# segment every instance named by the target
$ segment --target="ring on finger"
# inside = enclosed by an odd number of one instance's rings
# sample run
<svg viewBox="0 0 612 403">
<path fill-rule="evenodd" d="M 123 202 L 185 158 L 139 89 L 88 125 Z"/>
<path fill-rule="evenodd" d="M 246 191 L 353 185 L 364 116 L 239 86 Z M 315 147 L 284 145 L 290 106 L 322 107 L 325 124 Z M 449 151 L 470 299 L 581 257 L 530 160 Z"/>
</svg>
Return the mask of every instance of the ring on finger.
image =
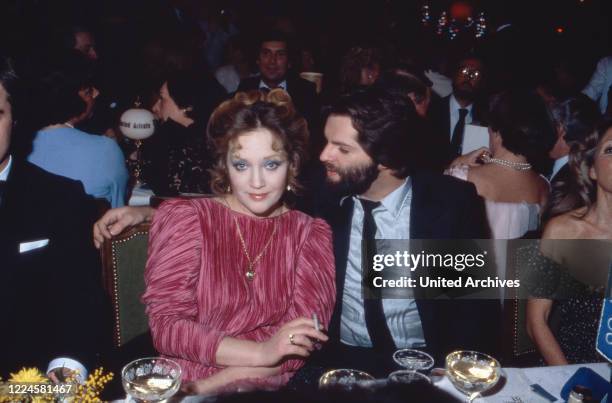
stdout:
<svg viewBox="0 0 612 403">
<path fill-rule="evenodd" d="M 295 335 L 293 334 L 289 334 L 289 341 L 291 345 L 295 345 L 294 339 Z"/>
</svg>

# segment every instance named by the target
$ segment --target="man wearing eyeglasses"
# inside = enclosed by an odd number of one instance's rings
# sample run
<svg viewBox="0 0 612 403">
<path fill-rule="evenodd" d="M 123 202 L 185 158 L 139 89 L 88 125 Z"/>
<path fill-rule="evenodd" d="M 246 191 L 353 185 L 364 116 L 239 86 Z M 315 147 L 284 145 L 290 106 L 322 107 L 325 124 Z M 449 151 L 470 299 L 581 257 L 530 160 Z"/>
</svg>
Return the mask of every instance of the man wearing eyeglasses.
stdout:
<svg viewBox="0 0 612 403">
<path fill-rule="evenodd" d="M 486 100 L 484 96 L 484 88 L 485 80 L 482 60 L 474 56 L 468 56 L 459 61 L 453 77 L 453 93 L 442 99 L 437 108 L 433 109 L 431 117 L 435 127 L 433 135 L 438 136 L 437 145 L 442 147 L 441 169 L 462 153 L 465 128 L 466 124 L 475 124 L 481 122 L 486 111 Z M 430 152 L 441 153 L 438 148 Z"/>
</svg>

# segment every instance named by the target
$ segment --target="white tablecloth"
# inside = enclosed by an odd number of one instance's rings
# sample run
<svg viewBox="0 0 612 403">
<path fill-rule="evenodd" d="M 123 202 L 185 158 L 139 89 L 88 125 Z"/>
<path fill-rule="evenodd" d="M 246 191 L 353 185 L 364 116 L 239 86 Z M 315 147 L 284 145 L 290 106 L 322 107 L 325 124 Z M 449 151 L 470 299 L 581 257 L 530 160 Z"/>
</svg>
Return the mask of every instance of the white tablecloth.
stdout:
<svg viewBox="0 0 612 403">
<path fill-rule="evenodd" d="M 570 377 L 581 367 L 589 367 L 605 379 L 610 379 L 610 366 L 606 363 L 597 363 L 595 364 L 583 364 L 563 366 L 557 366 L 526 368 L 503 368 L 502 372 L 505 378 L 505 383 L 501 389 L 494 394 L 483 398 L 474 399 L 474 403 L 499 403 L 512 402 L 512 397 L 518 397 L 523 403 L 538 403 L 550 401 L 531 391 L 530 384 L 538 384 L 544 388 L 547 392 L 557 397 L 559 403 L 563 401 L 560 396 L 561 390 Z M 445 377 L 435 385 L 461 399 L 465 399 L 465 396 L 455 389 L 449 380 Z"/>
</svg>

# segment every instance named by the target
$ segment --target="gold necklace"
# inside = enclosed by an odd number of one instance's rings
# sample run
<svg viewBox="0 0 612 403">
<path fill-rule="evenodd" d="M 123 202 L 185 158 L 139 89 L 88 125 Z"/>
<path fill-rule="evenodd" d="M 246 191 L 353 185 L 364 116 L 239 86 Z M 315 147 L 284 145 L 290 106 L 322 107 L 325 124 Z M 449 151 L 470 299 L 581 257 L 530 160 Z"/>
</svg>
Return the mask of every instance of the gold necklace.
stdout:
<svg viewBox="0 0 612 403">
<path fill-rule="evenodd" d="M 244 253 L 247 259 L 248 263 L 247 269 L 245 273 L 247 280 L 252 281 L 255 276 L 255 266 L 262 257 L 270 245 L 273 238 L 277 230 L 277 222 L 274 223 L 274 227 L 273 231 L 265 245 L 257 256 L 252 260 L 248 251 L 246 245 L 240 226 L 236 217 L 234 216 L 233 218 L 236 225 L 237 231 L 241 244 Z M 233 211 L 230 206 L 228 201 L 224 197 L 223 200 L 225 202 L 229 209 Z"/>
</svg>

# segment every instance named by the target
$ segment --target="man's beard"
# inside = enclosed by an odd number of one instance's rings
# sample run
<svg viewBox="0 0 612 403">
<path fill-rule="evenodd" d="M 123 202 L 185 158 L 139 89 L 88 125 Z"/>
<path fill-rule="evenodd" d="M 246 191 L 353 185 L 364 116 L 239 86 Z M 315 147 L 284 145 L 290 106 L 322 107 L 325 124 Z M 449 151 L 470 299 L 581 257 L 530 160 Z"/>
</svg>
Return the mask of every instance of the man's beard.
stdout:
<svg viewBox="0 0 612 403">
<path fill-rule="evenodd" d="M 329 164 L 325 164 L 330 168 L 337 173 L 340 178 L 339 182 L 332 182 L 328 177 L 325 184 L 333 191 L 343 195 L 359 195 L 365 193 L 370 187 L 373 182 L 377 179 L 379 173 L 376 163 L 372 163 L 364 166 L 353 167 L 346 169 L 342 169 Z"/>
</svg>

